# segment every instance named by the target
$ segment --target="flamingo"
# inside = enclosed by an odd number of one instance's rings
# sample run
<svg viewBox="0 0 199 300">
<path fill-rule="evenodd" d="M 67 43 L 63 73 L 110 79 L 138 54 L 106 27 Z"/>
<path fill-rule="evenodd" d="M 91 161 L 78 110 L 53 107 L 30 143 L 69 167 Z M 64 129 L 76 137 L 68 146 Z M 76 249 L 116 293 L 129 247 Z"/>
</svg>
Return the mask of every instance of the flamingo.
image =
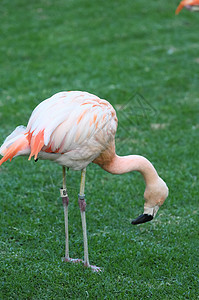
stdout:
<svg viewBox="0 0 199 300">
<path fill-rule="evenodd" d="M 183 2 L 182 0 L 177 8 L 175 13 L 178 14 L 183 8 L 184 7 L 189 10 L 194 11 L 199 11 L 199 0 L 183 0 Z"/>
<path fill-rule="evenodd" d="M 28 161 L 33 157 L 36 162 L 39 159 L 48 159 L 61 165 L 63 169 L 63 186 L 60 190 L 64 208 L 65 230 L 65 254 L 64 261 L 71 262 L 77 262 L 82 261 L 86 267 L 90 267 L 94 271 L 102 271 L 99 267 L 93 266 L 89 264 L 86 222 L 86 218 L 85 184 L 86 167 L 92 162 L 99 165 L 103 169 L 108 172 L 114 174 L 121 174 L 133 171 L 137 171 L 142 174 L 146 184 L 144 195 L 145 200 L 144 209 L 144 213 L 132 221 L 133 225 L 148 222 L 154 218 L 159 208 L 164 202 L 168 195 L 168 189 L 166 184 L 159 176 L 152 163 L 143 156 L 135 155 L 131 155 L 120 157 L 115 152 L 115 136 L 118 122 L 115 110 L 109 102 L 87 92 L 71 91 L 57 93 L 39 104 L 33 111 L 28 122 L 27 127 L 19 126 L 6 138 L 0 149 L 0 153 L 3 157 L 0 161 L 0 165 L 8 160 L 21 155 L 29 156 Z M 74 259 L 70 258 L 69 254 L 68 229 L 68 210 L 69 198 L 67 192 L 65 167 L 81 171 L 80 193 L 79 191 L 78 199 L 81 215 L 83 233 L 84 249 L 84 260 Z"/>
</svg>

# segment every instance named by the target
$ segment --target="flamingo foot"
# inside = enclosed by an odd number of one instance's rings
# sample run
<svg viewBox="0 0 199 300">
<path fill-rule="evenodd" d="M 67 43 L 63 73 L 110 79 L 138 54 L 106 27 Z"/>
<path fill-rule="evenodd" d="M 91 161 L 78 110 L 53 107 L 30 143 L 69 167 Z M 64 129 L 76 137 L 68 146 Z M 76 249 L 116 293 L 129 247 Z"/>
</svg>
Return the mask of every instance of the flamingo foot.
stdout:
<svg viewBox="0 0 199 300">
<path fill-rule="evenodd" d="M 84 261 L 81 259 L 75 259 L 63 257 L 62 260 L 64 262 L 66 262 L 79 263 Z"/>
<path fill-rule="evenodd" d="M 86 267 L 91 268 L 92 271 L 97 273 L 102 272 L 103 272 L 103 268 L 102 270 L 101 268 L 94 265 L 90 265 L 84 264 L 84 261 L 81 259 L 76 259 L 63 257 L 62 260 L 64 262 L 80 263 L 83 263 L 84 265 Z"/>
<path fill-rule="evenodd" d="M 102 271 L 104 270 L 99 267 L 92 265 L 88 266 L 90 267 L 92 271 L 97 273 L 104 272 Z"/>
<path fill-rule="evenodd" d="M 90 265 L 84 264 L 84 261 L 81 259 L 76 259 L 63 257 L 62 260 L 62 262 L 66 262 L 79 263 L 83 263 L 84 265 L 86 267 L 91 268 L 92 271 L 97 273 L 102 272 L 103 272 L 103 268 L 102 270 L 101 268 L 94 265 Z"/>
</svg>

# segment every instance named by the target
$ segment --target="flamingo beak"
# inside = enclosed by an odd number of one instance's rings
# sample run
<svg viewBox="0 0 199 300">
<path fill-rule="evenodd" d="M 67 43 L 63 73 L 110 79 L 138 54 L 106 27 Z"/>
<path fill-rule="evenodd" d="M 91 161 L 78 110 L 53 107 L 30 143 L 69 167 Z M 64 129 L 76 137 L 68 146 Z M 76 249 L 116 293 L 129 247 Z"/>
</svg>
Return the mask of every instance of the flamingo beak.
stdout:
<svg viewBox="0 0 199 300">
<path fill-rule="evenodd" d="M 145 214 L 143 214 L 141 215 L 135 219 L 133 220 L 132 220 L 131 224 L 136 225 L 140 224 L 145 223 L 152 220 L 153 218 L 153 216 L 151 215 Z"/>
<path fill-rule="evenodd" d="M 136 225 L 148 222 L 152 220 L 156 215 L 159 208 L 159 207 L 157 204 L 156 206 L 149 208 L 150 207 L 145 207 L 144 210 L 144 214 L 140 215 L 140 216 L 133 220 L 132 220 L 131 224 Z"/>
</svg>

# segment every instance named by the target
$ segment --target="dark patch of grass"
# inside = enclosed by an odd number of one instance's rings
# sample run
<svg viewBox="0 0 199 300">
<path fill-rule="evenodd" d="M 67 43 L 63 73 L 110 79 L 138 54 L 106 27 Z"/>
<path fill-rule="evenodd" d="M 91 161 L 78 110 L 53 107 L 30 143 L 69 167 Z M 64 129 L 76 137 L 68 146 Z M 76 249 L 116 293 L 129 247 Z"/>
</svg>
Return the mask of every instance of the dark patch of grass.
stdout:
<svg viewBox="0 0 199 300">
<path fill-rule="evenodd" d="M 0 34 L 2 38 L 0 42 L 0 79 L 0 143 L 19 124 L 26 124 L 33 108 L 41 101 L 56 92 L 64 90 L 86 90 L 108 100 L 116 107 L 119 120 L 117 139 L 117 151 L 120 155 L 141 154 L 150 159 L 170 187 L 170 196 L 154 221 L 134 228 L 129 222 L 142 211 L 144 186 L 141 176 L 137 174 L 126 174 L 122 176 L 112 176 L 93 164 L 88 167 L 86 188 L 88 233 L 91 263 L 104 267 L 104 273 L 94 274 L 83 266 L 62 263 L 61 258 L 64 254 L 64 235 L 63 212 L 58 190 L 61 184 L 61 168 L 49 162 L 28 162 L 26 158 L 18 158 L 3 165 L 0 170 L 0 230 L 1 234 L 0 249 L 0 298 L 5 299 L 125 299 L 197 299 L 198 277 L 198 181 L 198 121 L 199 102 L 198 73 L 199 54 L 198 37 L 198 21 L 199 15 L 184 11 L 178 16 L 173 15 L 178 2 L 114 1 L 59 1 L 55 3 L 49 0 L 29 2 L 22 0 L 13 2 L 2 0 L 0 8 L 1 19 Z M 71 257 L 83 258 L 83 247 L 80 216 L 77 201 L 80 176 L 79 172 L 70 171 L 68 175 L 68 186 L 70 198 L 69 224 Z"/>
</svg>

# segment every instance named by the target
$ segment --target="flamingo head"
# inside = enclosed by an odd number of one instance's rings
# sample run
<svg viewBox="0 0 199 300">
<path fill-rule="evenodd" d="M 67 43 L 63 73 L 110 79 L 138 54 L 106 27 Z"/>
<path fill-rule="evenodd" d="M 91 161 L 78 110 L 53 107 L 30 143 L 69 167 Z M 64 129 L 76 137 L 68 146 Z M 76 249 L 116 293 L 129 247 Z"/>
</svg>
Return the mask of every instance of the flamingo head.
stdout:
<svg viewBox="0 0 199 300">
<path fill-rule="evenodd" d="M 165 182 L 159 177 L 158 178 L 155 182 L 151 183 L 153 184 L 148 184 L 146 187 L 144 195 L 145 200 L 144 209 L 144 213 L 137 218 L 132 221 L 132 224 L 135 225 L 147 222 L 152 220 L 156 215 L 158 210 L 162 205 L 168 196 L 169 191 L 167 186 Z"/>
</svg>

